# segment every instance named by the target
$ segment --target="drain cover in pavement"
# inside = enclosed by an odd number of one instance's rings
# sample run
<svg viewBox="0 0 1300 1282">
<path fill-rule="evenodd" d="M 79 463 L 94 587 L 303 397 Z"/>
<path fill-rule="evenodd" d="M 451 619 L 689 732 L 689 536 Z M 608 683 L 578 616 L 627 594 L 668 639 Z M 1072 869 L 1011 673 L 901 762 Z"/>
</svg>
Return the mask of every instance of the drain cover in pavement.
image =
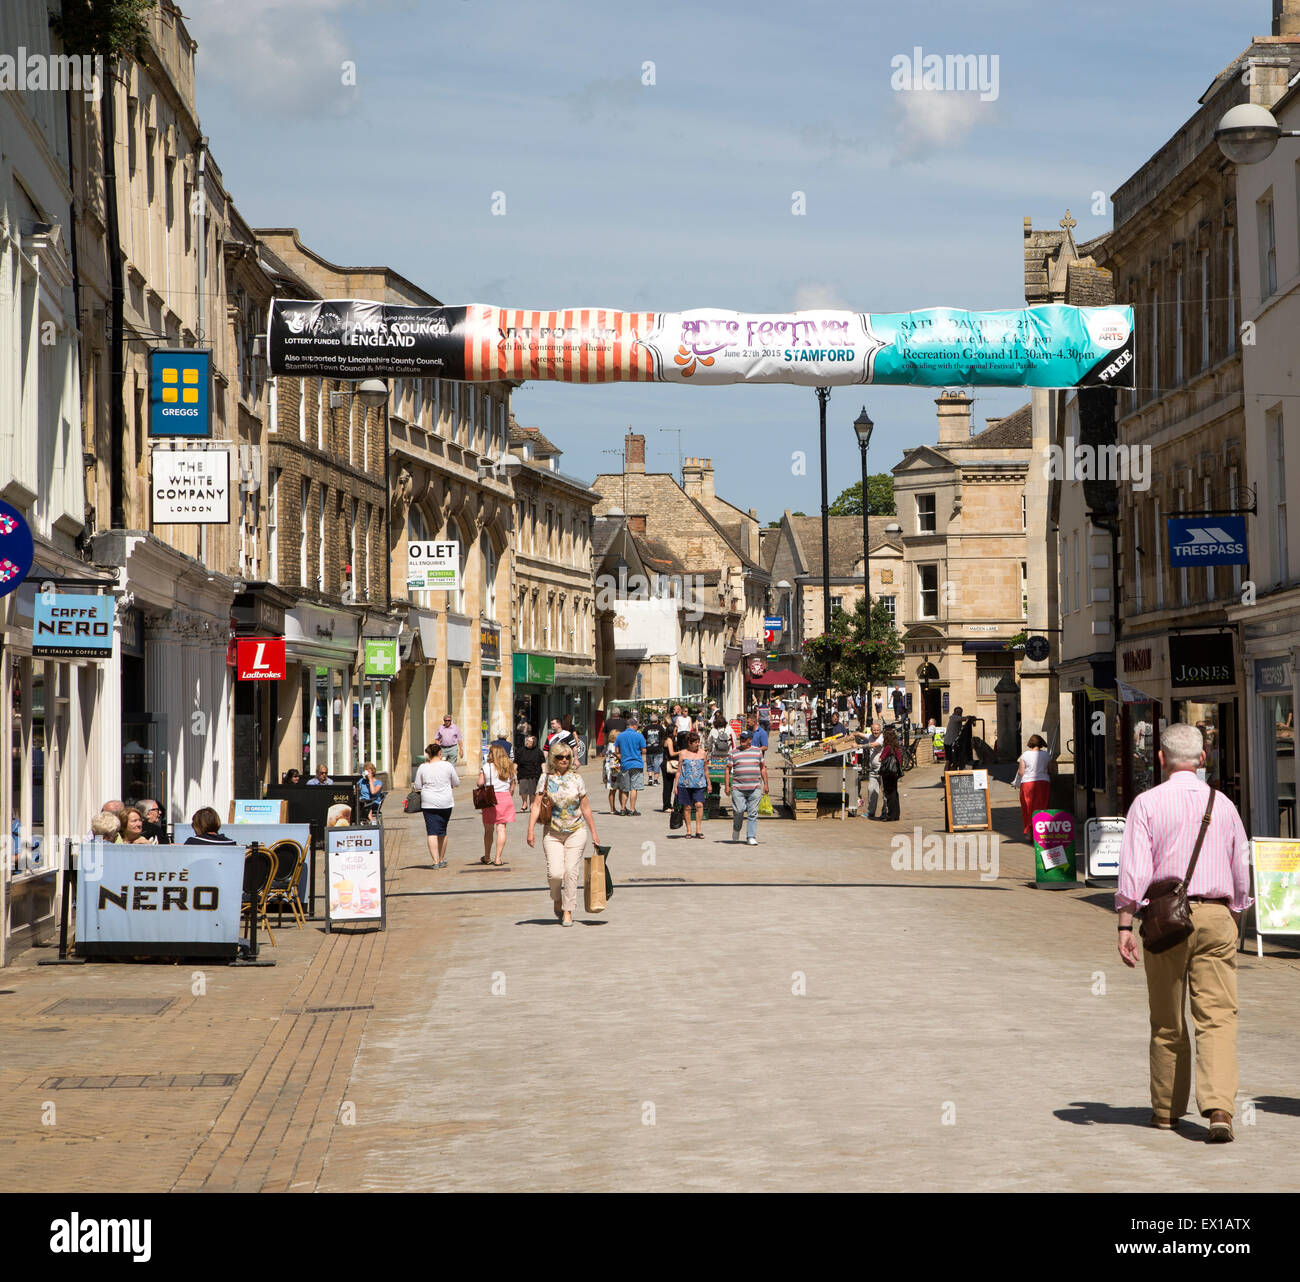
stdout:
<svg viewBox="0 0 1300 1282">
<path fill-rule="evenodd" d="M 635 878 L 626 878 L 626 881 L 630 884 L 690 884 L 689 879 L 674 877 L 657 877 Z"/>
<path fill-rule="evenodd" d="M 122 1088 L 145 1089 L 200 1087 L 234 1087 L 243 1075 L 239 1073 L 201 1073 L 176 1074 L 76 1076 L 52 1077 L 43 1081 L 41 1089 L 101 1089 Z"/>
<path fill-rule="evenodd" d="M 373 1010 L 375 1006 L 371 1005 L 348 1005 L 313 1008 L 305 1008 L 302 1013 L 307 1014 L 340 1013 Z"/>
<path fill-rule="evenodd" d="M 46 1015 L 129 1015 L 152 1016 L 161 1015 L 176 999 L 142 998 L 66 998 L 60 1000 L 42 1013 Z"/>
</svg>

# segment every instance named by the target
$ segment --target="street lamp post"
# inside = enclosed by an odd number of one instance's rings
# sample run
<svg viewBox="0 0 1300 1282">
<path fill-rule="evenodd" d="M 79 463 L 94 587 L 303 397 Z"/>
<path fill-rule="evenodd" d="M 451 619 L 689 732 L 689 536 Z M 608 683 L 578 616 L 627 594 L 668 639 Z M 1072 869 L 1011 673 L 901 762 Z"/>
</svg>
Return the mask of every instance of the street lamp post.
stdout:
<svg viewBox="0 0 1300 1282">
<path fill-rule="evenodd" d="M 823 633 L 829 638 L 831 618 L 830 589 L 829 524 L 826 406 L 830 395 L 830 387 L 817 387 L 815 390 L 819 405 L 819 430 L 821 477 L 822 565 Z M 822 674 L 819 682 L 818 721 L 819 736 L 829 685 L 829 652 L 822 666 Z"/>
<path fill-rule="evenodd" d="M 871 614 L 868 485 L 867 452 L 874 425 L 864 406 L 853 424 L 860 450 L 861 460 L 862 525 L 865 615 L 867 622 L 867 636 L 871 636 Z M 864 688 L 860 692 L 864 708 L 863 717 L 865 721 L 865 703 L 869 692 Z"/>
</svg>

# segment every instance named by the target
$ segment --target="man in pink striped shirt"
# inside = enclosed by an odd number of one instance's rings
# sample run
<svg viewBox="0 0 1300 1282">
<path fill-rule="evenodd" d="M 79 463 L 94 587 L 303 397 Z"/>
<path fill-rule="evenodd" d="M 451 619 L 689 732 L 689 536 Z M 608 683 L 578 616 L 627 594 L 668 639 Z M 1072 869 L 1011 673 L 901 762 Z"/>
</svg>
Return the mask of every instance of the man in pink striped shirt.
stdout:
<svg viewBox="0 0 1300 1282">
<path fill-rule="evenodd" d="M 1153 1127 L 1174 1128 L 1187 1108 L 1191 1074 L 1191 1052 L 1184 1008 L 1188 990 L 1196 1029 L 1196 1098 L 1201 1115 L 1210 1119 L 1208 1142 L 1230 1142 L 1237 1081 L 1236 1041 L 1238 920 L 1249 903 L 1248 839 L 1237 810 L 1226 796 L 1216 793 L 1209 823 L 1188 891 L 1194 932 L 1184 941 L 1161 953 L 1143 952 L 1150 1011 L 1150 1073 Z M 1195 773 L 1205 760 L 1202 734 L 1195 726 L 1173 723 L 1162 733 L 1159 757 L 1167 782 L 1140 794 L 1129 809 L 1121 850 L 1116 904 L 1119 914 L 1119 952 L 1126 966 L 1134 967 L 1140 955 L 1132 925 L 1135 913 L 1145 906 L 1147 887 L 1163 878 L 1184 878 L 1209 800 L 1209 788 Z"/>
</svg>

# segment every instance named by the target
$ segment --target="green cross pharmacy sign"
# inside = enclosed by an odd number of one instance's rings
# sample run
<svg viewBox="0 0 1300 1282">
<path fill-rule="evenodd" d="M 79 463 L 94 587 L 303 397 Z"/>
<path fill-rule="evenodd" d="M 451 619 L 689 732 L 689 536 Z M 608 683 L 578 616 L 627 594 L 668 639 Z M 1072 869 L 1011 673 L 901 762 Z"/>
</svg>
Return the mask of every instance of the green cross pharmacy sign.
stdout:
<svg viewBox="0 0 1300 1282">
<path fill-rule="evenodd" d="M 397 642 L 396 638 L 366 638 L 365 643 L 365 677 L 392 677 L 396 675 L 398 665 Z"/>
</svg>

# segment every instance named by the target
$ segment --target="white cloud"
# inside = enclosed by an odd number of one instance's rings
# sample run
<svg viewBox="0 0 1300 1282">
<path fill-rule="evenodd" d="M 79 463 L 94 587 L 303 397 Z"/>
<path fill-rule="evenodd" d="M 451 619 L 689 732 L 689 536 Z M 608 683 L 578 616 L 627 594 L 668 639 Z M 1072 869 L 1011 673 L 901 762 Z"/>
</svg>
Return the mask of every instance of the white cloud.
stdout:
<svg viewBox="0 0 1300 1282">
<path fill-rule="evenodd" d="M 935 152 L 952 149 L 962 143 L 978 124 L 993 119 L 992 103 L 982 102 L 977 92 L 933 90 L 903 90 L 894 95 L 898 119 L 894 160 L 895 164 L 921 160 Z"/>
<path fill-rule="evenodd" d="M 795 292 L 794 311 L 813 310 L 856 310 L 852 305 L 844 301 L 836 287 L 821 283 L 806 283 L 798 286 Z"/>
<path fill-rule="evenodd" d="M 355 0 L 187 0 L 186 25 L 198 44 L 196 76 L 201 90 L 207 85 L 217 86 L 230 101 L 239 103 L 246 112 L 294 116 L 339 115 L 351 110 L 366 82 L 366 66 L 357 66 L 354 85 L 344 84 L 345 62 L 354 56 L 338 19 L 348 9 L 357 7 Z"/>
</svg>

